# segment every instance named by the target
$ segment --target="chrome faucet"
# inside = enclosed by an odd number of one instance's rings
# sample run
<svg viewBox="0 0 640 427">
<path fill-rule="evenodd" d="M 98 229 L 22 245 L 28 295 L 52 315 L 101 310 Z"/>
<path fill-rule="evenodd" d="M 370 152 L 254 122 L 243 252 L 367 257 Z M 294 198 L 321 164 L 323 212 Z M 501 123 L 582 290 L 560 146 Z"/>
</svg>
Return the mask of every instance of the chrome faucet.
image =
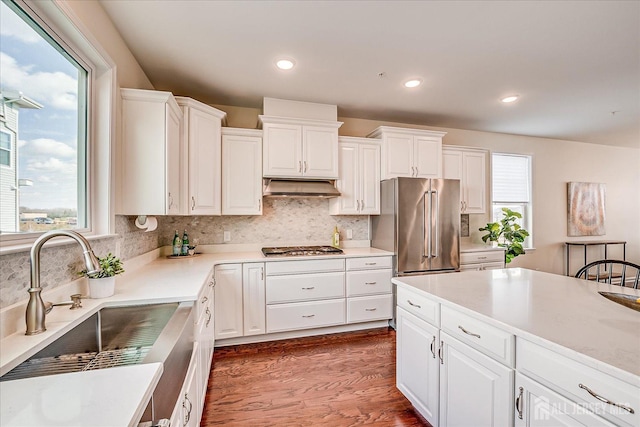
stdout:
<svg viewBox="0 0 640 427">
<path fill-rule="evenodd" d="M 60 236 L 64 236 L 72 238 L 82 247 L 84 260 L 88 275 L 100 271 L 100 264 L 93 252 L 88 241 L 81 235 L 75 231 L 67 230 L 53 230 L 43 234 L 35 241 L 30 253 L 30 264 L 31 286 L 28 290 L 29 294 L 29 300 L 26 309 L 26 335 L 34 335 L 45 331 L 45 315 L 52 309 L 44 304 L 41 295 L 42 289 L 40 285 L 40 251 L 45 242 L 54 237 Z"/>
</svg>

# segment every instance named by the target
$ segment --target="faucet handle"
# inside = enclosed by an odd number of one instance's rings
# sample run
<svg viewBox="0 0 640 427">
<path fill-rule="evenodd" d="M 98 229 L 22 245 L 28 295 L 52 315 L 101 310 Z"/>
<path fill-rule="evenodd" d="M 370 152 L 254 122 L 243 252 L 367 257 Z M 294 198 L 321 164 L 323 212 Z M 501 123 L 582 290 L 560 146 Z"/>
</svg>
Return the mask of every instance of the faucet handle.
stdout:
<svg viewBox="0 0 640 427">
<path fill-rule="evenodd" d="M 81 301 L 82 295 L 80 294 L 74 294 L 70 296 L 72 303 L 70 309 L 74 310 L 72 309 L 82 308 Z"/>
</svg>

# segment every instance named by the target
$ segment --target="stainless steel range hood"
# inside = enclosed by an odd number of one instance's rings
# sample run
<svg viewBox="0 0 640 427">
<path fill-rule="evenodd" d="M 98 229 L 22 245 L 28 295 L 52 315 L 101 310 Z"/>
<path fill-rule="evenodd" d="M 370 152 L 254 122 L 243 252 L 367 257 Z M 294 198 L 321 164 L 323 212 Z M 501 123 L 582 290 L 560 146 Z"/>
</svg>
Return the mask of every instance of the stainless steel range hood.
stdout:
<svg viewBox="0 0 640 427">
<path fill-rule="evenodd" d="M 310 197 L 327 198 L 338 197 L 342 194 L 335 188 L 335 182 L 330 180 L 297 180 L 285 179 L 265 178 L 263 196 L 268 197 Z"/>
</svg>

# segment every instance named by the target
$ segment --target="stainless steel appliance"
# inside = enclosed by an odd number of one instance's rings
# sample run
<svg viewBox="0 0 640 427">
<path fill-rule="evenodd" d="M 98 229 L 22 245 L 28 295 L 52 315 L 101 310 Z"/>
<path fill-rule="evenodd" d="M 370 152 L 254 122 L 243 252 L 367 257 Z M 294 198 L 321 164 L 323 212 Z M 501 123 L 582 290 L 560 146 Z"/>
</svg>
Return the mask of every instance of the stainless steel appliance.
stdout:
<svg viewBox="0 0 640 427">
<path fill-rule="evenodd" d="M 394 275 L 407 275 L 459 270 L 460 256 L 460 181 L 448 179 L 395 178 L 381 181 L 381 215 L 372 217 L 372 247 L 394 252 Z"/>
<path fill-rule="evenodd" d="M 330 246 L 294 246 L 292 247 L 268 247 L 262 248 L 263 255 L 267 257 L 290 256 L 305 256 L 341 254 L 344 252 L 341 249 Z"/>
</svg>

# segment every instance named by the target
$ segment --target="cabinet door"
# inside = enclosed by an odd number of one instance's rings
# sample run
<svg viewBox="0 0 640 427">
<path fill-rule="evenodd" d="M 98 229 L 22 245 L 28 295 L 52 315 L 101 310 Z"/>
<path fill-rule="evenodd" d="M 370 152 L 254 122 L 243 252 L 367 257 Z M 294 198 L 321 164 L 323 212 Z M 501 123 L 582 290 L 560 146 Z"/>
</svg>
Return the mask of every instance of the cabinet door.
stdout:
<svg viewBox="0 0 640 427">
<path fill-rule="evenodd" d="M 547 427 L 576 426 L 612 426 L 614 425 L 590 412 L 586 408 L 571 401 L 523 375 L 516 373 L 515 392 L 516 397 L 515 404 L 515 427 Z"/>
<path fill-rule="evenodd" d="M 215 266 L 215 284 L 214 292 L 215 308 L 214 313 L 215 339 L 221 339 L 243 336 L 243 297 L 242 264 L 227 264 Z"/>
<path fill-rule="evenodd" d="M 412 159 L 413 145 L 413 138 L 411 135 L 391 134 L 384 135 L 384 152 L 383 171 L 384 179 L 388 179 L 396 177 L 410 177 L 415 176 L 415 166 Z"/>
<path fill-rule="evenodd" d="M 439 360 L 437 356 L 438 340 L 438 329 L 398 307 L 397 312 L 397 342 L 396 346 L 397 358 L 397 365 L 396 379 L 398 388 L 428 422 L 434 426 L 438 426 L 439 396 Z M 467 406 L 472 404 L 467 402 Z M 468 425 L 477 425 L 472 423 Z"/>
<path fill-rule="evenodd" d="M 457 179 L 462 180 L 462 152 L 458 150 L 454 150 L 443 148 L 442 159 L 443 157 L 443 179 Z"/>
<path fill-rule="evenodd" d="M 463 181 L 461 185 L 461 192 L 463 196 L 464 206 L 464 213 L 486 213 L 486 153 L 482 152 L 464 152 L 462 159 Z"/>
<path fill-rule="evenodd" d="M 358 167 L 359 159 L 358 144 L 352 143 L 340 143 L 339 148 L 339 174 L 340 178 L 337 182 L 337 187 L 342 196 L 330 200 L 331 215 L 359 214 L 360 183 Z"/>
<path fill-rule="evenodd" d="M 263 173 L 265 177 L 301 177 L 303 172 L 302 155 L 302 127 L 299 125 L 277 124 L 265 123 L 263 127 Z"/>
<path fill-rule="evenodd" d="M 244 336 L 261 334 L 265 333 L 266 312 L 265 311 L 265 294 L 264 263 L 252 263 L 248 264 L 243 264 L 243 303 L 244 301 L 243 326 Z"/>
<path fill-rule="evenodd" d="M 360 214 L 371 215 L 376 215 L 380 214 L 380 145 L 361 144 L 359 148 L 359 168 L 360 188 Z"/>
<path fill-rule="evenodd" d="M 181 117 L 171 108 L 167 104 L 166 109 L 166 184 L 167 191 L 166 200 L 166 211 L 168 215 L 174 215 L 181 214 L 182 210 L 180 205 L 181 195 L 181 162 L 182 150 L 180 134 L 180 127 Z M 148 213 L 144 211 L 139 213 Z"/>
<path fill-rule="evenodd" d="M 256 137 L 246 136 L 224 135 L 222 139 L 222 179 L 223 183 L 222 196 L 222 215 L 262 215 L 262 140 Z"/>
<path fill-rule="evenodd" d="M 440 178 L 442 175 L 442 143 L 440 138 L 418 136 L 414 136 L 413 155 L 413 160 L 416 171 L 416 176 L 422 178 Z"/>
<path fill-rule="evenodd" d="M 451 337 L 444 332 L 440 332 L 442 359 L 440 374 L 440 425 L 447 426 L 478 426 L 507 427 L 513 425 L 513 370 L 499 363 Z"/>
<path fill-rule="evenodd" d="M 193 215 L 221 215 L 221 120 L 218 118 L 198 109 L 186 107 L 188 145 L 188 166 L 189 170 L 188 177 L 188 187 L 189 191 L 188 204 L 188 212 Z"/>
<path fill-rule="evenodd" d="M 302 126 L 303 175 L 308 178 L 333 179 L 338 178 L 338 132 L 337 128 L 314 126 Z"/>
</svg>

